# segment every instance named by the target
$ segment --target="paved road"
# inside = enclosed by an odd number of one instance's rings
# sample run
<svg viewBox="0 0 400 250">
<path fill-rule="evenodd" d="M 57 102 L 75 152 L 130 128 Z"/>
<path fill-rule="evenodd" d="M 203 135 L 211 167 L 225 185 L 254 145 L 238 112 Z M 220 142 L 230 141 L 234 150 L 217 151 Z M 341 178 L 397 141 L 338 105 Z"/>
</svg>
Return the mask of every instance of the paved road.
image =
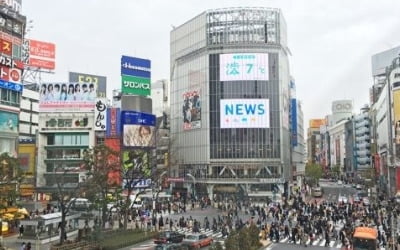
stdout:
<svg viewBox="0 0 400 250">
<path fill-rule="evenodd" d="M 280 243 L 273 243 L 264 249 L 266 250 L 270 250 L 274 249 L 278 250 L 282 250 L 303 249 L 314 249 L 312 250 L 321 249 L 327 250 L 330 249 L 341 249 L 342 245 L 340 241 L 334 241 L 330 242 L 329 246 L 325 247 L 325 240 L 316 240 L 310 244 L 309 240 L 306 248 L 304 245 L 297 244 L 289 243 L 287 242 L 288 238 L 280 240 Z M 381 248 L 381 250 L 385 250 L 385 248 Z"/>
</svg>

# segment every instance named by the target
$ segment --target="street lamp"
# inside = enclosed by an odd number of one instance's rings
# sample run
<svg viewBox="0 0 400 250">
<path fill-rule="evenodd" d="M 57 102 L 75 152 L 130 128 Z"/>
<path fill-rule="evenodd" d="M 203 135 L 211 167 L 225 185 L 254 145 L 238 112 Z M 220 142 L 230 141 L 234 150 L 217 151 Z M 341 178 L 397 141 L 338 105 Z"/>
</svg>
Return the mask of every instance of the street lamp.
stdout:
<svg viewBox="0 0 400 250">
<path fill-rule="evenodd" d="M 193 198 L 196 198 L 196 189 L 195 191 L 196 183 L 196 178 L 192 175 L 188 173 L 189 174 L 185 174 L 189 177 L 192 178 L 193 182 L 193 187 L 192 192 Z"/>
</svg>

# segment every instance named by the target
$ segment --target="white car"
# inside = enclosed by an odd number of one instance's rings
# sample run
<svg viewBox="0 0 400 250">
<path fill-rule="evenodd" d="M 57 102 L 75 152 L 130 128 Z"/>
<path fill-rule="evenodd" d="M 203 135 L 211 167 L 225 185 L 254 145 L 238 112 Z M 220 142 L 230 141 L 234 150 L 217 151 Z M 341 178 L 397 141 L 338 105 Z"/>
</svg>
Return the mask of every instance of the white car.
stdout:
<svg viewBox="0 0 400 250">
<path fill-rule="evenodd" d="M 368 197 L 363 197 L 363 199 L 362 200 L 364 205 L 366 206 L 370 205 L 370 202 Z"/>
<path fill-rule="evenodd" d="M 356 187 L 357 190 L 361 190 L 362 188 L 363 187 L 359 184 L 357 184 Z"/>
<path fill-rule="evenodd" d="M 340 203 L 344 203 L 344 204 L 348 203 L 348 201 L 347 197 L 343 196 L 339 196 L 338 201 Z"/>
<path fill-rule="evenodd" d="M 338 180 L 337 184 L 339 185 L 343 185 L 343 182 L 340 180 Z"/>
</svg>

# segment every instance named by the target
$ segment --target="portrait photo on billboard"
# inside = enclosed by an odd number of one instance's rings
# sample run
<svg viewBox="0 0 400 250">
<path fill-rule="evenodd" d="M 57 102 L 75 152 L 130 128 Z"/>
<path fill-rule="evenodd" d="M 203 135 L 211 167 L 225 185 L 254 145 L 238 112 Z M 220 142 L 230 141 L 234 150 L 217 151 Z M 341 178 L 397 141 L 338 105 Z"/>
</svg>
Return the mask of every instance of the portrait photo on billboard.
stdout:
<svg viewBox="0 0 400 250">
<path fill-rule="evenodd" d="M 91 83 L 44 83 L 40 85 L 39 96 L 39 109 L 42 111 L 57 110 L 57 108 L 67 108 L 77 106 L 83 106 L 88 105 L 93 108 L 97 95 L 96 88 L 95 84 Z"/>
<path fill-rule="evenodd" d="M 202 127 L 201 126 L 201 112 L 200 91 L 195 90 L 197 91 L 192 91 L 184 92 L 183 95 L 183 104 L 182 108 L 183 122 L 183 129 L 186 130 L 194 129 Z"/>
<path fill-rule="evenodd" d="M 153 126 L 144 125 L 130 124 L 125 124 L 123 127 L 123 145 L 126 147 L 155 147 L 155 127 Z"/>
<path fill-rule="evenodd" d="M 124 174 L 123 178 L 128 179 L 138 178 L 149 177 L 151 176 L 152 172 L 151 166 L 149 160 L 149 154 L 147 151 L 139 149 L 134 149 L 130 150 L 125 150 L 123 153 L 123 161 Z"/>
<path fill-rule="evenodd" d="M 13 133 L 18 133 L 18 114 L 16 113 L 1 111 L 0 112 L 0 132 Z"/>
</svg>

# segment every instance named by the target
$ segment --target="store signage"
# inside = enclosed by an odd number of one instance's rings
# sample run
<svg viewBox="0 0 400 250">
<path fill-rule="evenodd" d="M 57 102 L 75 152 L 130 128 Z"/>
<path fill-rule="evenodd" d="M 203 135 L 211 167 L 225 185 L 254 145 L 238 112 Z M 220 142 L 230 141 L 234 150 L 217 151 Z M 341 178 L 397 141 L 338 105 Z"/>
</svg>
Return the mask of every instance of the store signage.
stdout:
<svg viewBox="0 0 400 250">
<path fill-rule="evenodd" d="M 142 96 L 148 96 L 151 94 L 151 90 L 150 79 L 148 78 L 144 78 L 133 76 L 122 75 L 122 93 L 139 95 Z"/>
<path fill-rule="evenodd" d="M 22 92 L 23 88 L 23 85 L 22 84 L 14 83 L 8 81 L 0 80 L 0 88 L 8 89 L 19 92 Z"/>
<path fill-rule="evenodd" d="M 3 80 L 15 83 L 20 83 L 21 81 L 21 70 L 16 68 L 11 68 L 3 66 L 0 66 L 0 78 Z"/>
<path fill-rule="evenodd" d="M 97 131 L 105 131 L 106 129 L 107 114 L 106 105 L 106 99 L 104 98 L 97 98 L 96 103 L 95 111 L 94 124 L 94 130 Z"/>
<path fill-rule="evenodd" d="M 136 57 L 122 56 L 121 61 L 121 75 L 134 76 L 145 78 L 151 78 L 151 61 L 147 59 L 137 58 Z"/>
<path fill-rule="evenodd" d="M 118 108 L 109 108 L 107 111 L 107 127 L 106 134 L 108 137 L 119 136 L 121 133 L 121 126 L 120 113 L 120 109 Z"/>
<path fill-rule="evenodd" d="M 12 68 L 18 68 L 23 69 L 23 65 L 22 62 L 19 62 L 14 60 L 10 57 L 4 55 L 0 55 L 0 65 L 5 66 Z"/>
</svg>

